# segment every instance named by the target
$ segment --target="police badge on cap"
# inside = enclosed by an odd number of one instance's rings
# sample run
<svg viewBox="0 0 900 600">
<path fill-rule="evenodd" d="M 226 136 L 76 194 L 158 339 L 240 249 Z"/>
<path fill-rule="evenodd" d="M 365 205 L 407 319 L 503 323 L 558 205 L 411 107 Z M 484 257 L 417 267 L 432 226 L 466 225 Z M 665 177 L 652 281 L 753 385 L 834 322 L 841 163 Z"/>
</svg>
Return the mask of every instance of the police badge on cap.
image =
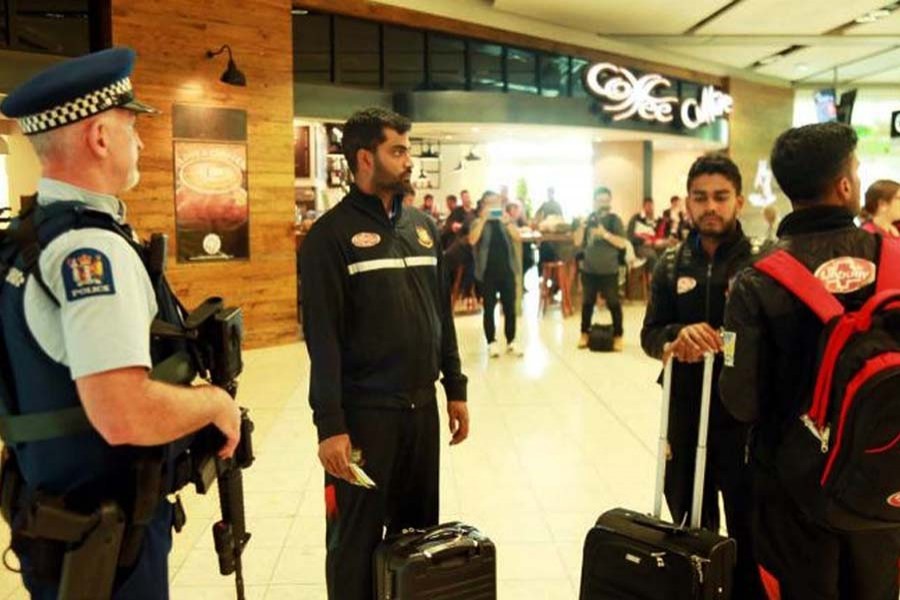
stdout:
<svg viewBox="0 0 900 600">
<path fill-rule="evenodd" d="M 90 117 L 110 109 L 118 108 L 144 113 L 158 113 L 159 111 L 134 99 L 130 78 L 136 55 L 131 48 L 119 47 L 105 50 L 61 62 L 42 72 L 18 87 L 0 103 L 0 111 L 9 117 L 16 119 L 24 134 L 29 135 L 49 131 Z"/>
</svg>

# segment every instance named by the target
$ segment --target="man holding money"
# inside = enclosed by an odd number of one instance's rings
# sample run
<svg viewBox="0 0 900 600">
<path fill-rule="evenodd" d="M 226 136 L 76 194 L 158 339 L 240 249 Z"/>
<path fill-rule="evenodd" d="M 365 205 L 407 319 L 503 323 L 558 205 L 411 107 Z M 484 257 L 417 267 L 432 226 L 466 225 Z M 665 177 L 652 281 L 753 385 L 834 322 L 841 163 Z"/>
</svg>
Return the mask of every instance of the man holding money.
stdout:
<svg viewBox="0 0 900 600">
<path fill-rule="evenodd" d="M 319 458 L 326 471 L 325 486 L 327 555 L 326 574 L 329 598 L 340 600 L 370 600 L 372 593 L 372 554 L 385 533 L 437 525 L 439 512 L 439 420 L 434 382 L 442 372 L 453 445 L 462 442 L 468 435 L 466 376 L 462 375 L 437 226 L 426 214 L 402 204 L 412 170 L 408 132 L 411 125 L 405 117 L 379 109 L 368 109 L 354 113 L 344 126 L 343 148 L 355 181 L 349 194 L 311 228 L 301 255 L 303 323 L 311 361 L 310 400 L 319 439 Z"/>
</svg>

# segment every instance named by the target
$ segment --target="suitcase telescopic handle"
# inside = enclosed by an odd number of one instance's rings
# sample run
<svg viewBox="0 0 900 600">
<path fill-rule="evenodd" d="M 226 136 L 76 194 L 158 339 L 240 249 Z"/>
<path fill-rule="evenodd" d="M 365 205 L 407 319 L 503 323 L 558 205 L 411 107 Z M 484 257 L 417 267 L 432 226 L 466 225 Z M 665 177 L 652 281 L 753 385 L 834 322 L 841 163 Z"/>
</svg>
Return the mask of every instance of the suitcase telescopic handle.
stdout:
<svg viewBox="0 0 900 600">
<path fill-rule="evenodd" d="M 700 528 L 707 452 L 708 427 L 711 404 L 712 379 L 715 354 L 707 352 L 704 357 L 703 383 L 701 393 L 701 406 L 694 476 L 694 484 L 690 522 L 691 528 Z M 668 420 L 671 397 L 672 371 L 675 358 L 671 356 L 664 367 L 661 411 L 658 444 L 657 473 L 654 500 L 653 517 L 660 520 L 664 493 L 668 440 Z"/>
</svg>

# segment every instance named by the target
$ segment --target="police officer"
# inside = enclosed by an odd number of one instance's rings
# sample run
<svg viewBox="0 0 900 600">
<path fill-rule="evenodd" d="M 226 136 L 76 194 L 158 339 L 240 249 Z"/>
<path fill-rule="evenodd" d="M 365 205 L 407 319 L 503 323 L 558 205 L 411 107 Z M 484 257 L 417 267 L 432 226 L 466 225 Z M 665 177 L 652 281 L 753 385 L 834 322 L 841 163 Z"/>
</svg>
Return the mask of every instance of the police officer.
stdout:
<svg viewBox="0 0 900 600">
<path fill-rule="evenodd" d="M 687 206 L 695 228 L 684 242 L 667 250 L 653 274 L 651 296 L 641 333 L 642 346 L 648 355 L 665 361 L 673 357 L 676 361 L 673 372 L 668 435 L 670 454 L 666 472 L 665 493 L 669 508 L 676 523 L 685 519 L 691 507 L 702 381 L 702 361 L 705 351 L 720 353 L 722 346 L 717 329 L 721 327 L 729 280 L 751 260 L 752 248 L 737 219 L 745 202 L 741 195 L 742 179 L 737 166 L 724 155 L 706 155 L 697 159 L 690 168 L 687 180 Z M 751 547 L 751 503 L 749 470 L 745 464 L 746 426 L 733 419 L 722 407 L 714 385 L 709 428 L 709 455 L 705 478 L 702 526 L 713 531 L 719 530 L 718 492 L 722 492 L 728 531 L 737 541 L 738 551 L 734 598 L 758 599 L 762 593 Z M 715 363 L 716 372 L 721 369 L 722 361 L 719 355 Z"/>
<path fill-rule="evenodd" d="M 240 412 L 226 391 L 211 386 L 179 387 L 151 380 L 151 321 L 172 298 L 167 294 L 157 295 L 145 265 L 128 236 L 125 205 L 117 196 L 139 183 L 138 157 L 143 146 L 134 126 L 138 114 L 157 112 L 134 99 L 130 78 L 136 54 L 128 48 L 114 48 L 56 64 L 14 90 L 0 106 L 3 113 L 16 119 L 38 154 L 42 169 L 32 218 L 14 224 L 25 240 L 26 225 L 34 225 L 35 252 L 14 252 L 0 294 L 0 319 L 2 323 L 3 429 L 10 454 L 4 466 L 4 497 L 13 471 L 24 482 L 21 497 L 4 506 L 4 517 L 12 510 L 12 545 L 21 562 L 24 584 L 34 598 L 58 598 L 61 567 L 77 544 L 62 545 L 49 530 L 50 539 L 27 531 L 26 516 L 37 501 L 59 501 L 90 515 L 101 501 L 114 500 L 126 511 L 141 500 L 129 496 L 139 446 L 158 447 L 213 423 L 228 439 L 219 455 L 231 456 L 240 438 Z M 67 590 L 73 597 L 164 598 L 168 596 L 167 555 L 171 546 L 172 507 L 161 495 L 151 506 L 152 513 L 136 538 L 127 533 L 133 524 L 126 522 L 126 539 L 139 540 L 134 565 L 118 569 L 110 592 L 103 591 L 104 582 L 94 581 L 92 590 Z M 39 418 L 86 414 L 83 426 L 59 424 L 69 435 L 32 435 L 35 441 L 15 442 L 28 434 L 12 422 L 15 415 Z"/>
<path fill-rule="evenodd" d="M 402 206 L 401 198 L 409 186 L 412 165 L 408 133 L 411 123 L 401 115 L 374 108 L 357 112 L 344 124 L 343 150 L 356 182 L 347 196 L 313 225 L 303 247 L 301 259 L 303 322 L 311 364 L 309 399 L 319 439 L 319 458 L 326 471 L 325 490 L 327 529 L 326 575 L 329 597 L 336 600 L 360 600 L 372 598 L 372 554 L 384 535 L 410 527 L 423 528 L 437 524 L 439 480 L 439 422 L 434 383 L 442 371 L 453 444 L 461 443 L 468 435 L 466 379 L 461 370 L 438 232 L 432 220 L 416 209 Z M 375 489 L 362 487 L 351 468 L 358 466 L 372 479 Z"/>
<path fill-rule="evenodd" d="M 756 515 L 754 526 L 755 548 L 769 596 L 786 600 L 896 600 L 898 596 L 898 561 L 900 557 L 900 536 L 895 529 L 872 533 L 840 534 L 815 523 L 788 494 L 776 472 L 776 451 L 788 424 L 800 414 L 814 384 L 822 323 L 810 310 L 769 276 L 750 268 L 739 275 L 732 286 L 725 317 L 725 328 L 734 341 L 734 353 L 721 375 L 720 386 L 724 405 L 738 420 L 754 424 L 751 449 Z M 771 166 L 778 182 L 794 207 L 779 225 L 777 247 L 788 252 L 837 292 L 835 296 L 848 310 L 858 310 L 873 292 L 876 273 L 883 269 L 900 269 L 900 265 L 879 265 L 879 238 L 854 226 L 854 218 L 860 207 L 860 183 L 856 153 L 857 137 L 852 127 L 829 122 L 790 129 L 780 135 L 772 149 Z M 845 264 L 850 257 L 855 269 L 818 269 L 826 264 Z"/>
</svg>

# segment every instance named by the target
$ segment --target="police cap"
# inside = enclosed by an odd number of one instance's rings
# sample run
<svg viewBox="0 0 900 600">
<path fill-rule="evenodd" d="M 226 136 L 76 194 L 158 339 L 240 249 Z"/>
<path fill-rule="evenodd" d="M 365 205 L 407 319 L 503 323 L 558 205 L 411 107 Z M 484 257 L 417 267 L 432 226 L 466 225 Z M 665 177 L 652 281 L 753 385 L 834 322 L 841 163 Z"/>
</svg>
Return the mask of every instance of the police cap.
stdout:
<svg viewBox="0 0 900 600">
<path fill-rule="evenodd" d="M 142 113 L 158 113 L 159 111 L 134 99 L 130 77 L 136 56 L 134 50 L 124 47 L 117 47 L 63 61 L 41 72 L 12 91 L 0 104 L 0 112 L 17 120 L 23 132 L 28 135 L 49 131 L 93 116 L 110 109 L 119 108 Z"/>
</svg>

